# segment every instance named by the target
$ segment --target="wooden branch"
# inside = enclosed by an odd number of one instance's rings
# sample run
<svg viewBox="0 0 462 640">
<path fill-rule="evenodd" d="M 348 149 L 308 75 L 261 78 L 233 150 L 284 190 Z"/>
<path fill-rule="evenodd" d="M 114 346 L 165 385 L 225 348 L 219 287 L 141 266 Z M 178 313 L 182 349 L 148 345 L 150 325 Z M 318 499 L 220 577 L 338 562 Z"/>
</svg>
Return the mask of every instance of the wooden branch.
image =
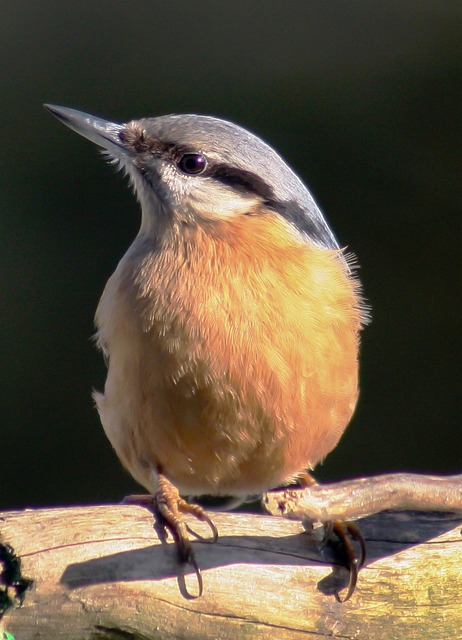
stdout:
<svg viewBox="0 0 462 640">
<path fill-rule="evenodd" d="M 314 483 L 302 489 L 289 488 L 266 493 L 263 498 L 264 506 L 269 513 L 296 520 L 307 520 L 323 522 L 339 518 L 351 520 L 374 514 L 387 509 L 447 511 L 462 512 L 462 475 L 444 476 L 436 476 L 406 473 L 397 473 L 351 479 L 330 484 L 320 484 Z"/>
<path fill-rule="evenodd" d="M 221 535 L 217 544 L 194 542 L 197 560 L 203 571 L 204 593 L 200 599 L 187 599 L 172 543 L 161 543 L 153 525 L 153 517 L 147 510 L 132 506 L 100 506 L 0 513 L 1 543 L 10 545 L 21 559 L 23 576 L 34 579 L 33 587 L 26 591 L 23 606 L 10 608 L 0 622 L 0 631 L 8 631 L 18 640 L 42 639 L 85 640 L 131 640 L 187 638 L 219 639 L 254 638 L 316 638 L 336 637 L 361 639 L 458 638 L 462 627 L 461 516 L 448 513 L 420 513 L 386 512 L 359 522 L 367 544 L 368 557 L 353 598 L 346 604 L 337 603 L 333 593 L 347 583 L 347 571 L 334 563 L 334 553 L 330 545 L 323 548 L 313 535 L 306 534 L 297 522 L 266 516 L 242 514 L 214 514 Z M 193 574 L 185 577 L 190 592 L 197 588 Z M 202 534 L 208 535 L 205 525 Z"/>
</svg>

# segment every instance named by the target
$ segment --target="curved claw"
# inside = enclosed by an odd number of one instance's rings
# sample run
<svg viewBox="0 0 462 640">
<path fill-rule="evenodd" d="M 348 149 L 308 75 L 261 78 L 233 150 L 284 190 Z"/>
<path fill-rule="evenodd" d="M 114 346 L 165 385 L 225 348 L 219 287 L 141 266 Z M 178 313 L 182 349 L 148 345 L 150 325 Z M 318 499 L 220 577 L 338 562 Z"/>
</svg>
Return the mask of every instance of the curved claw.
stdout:
<svg viewBox="0 0 462 640">
<path fill-rule="evenodd" d="M 193 515 L 197 520 L 204 522 L 208 525 L 212 533 L 212 538 L 211 542 L 213 543 L 217 542 L 218 538 L 218 530 L 212 519 L 207 515 L 201 506 L 193 503 L 190 503 L 180 498 L 178 503 L 178 507 L 181 513 Z M 203 538 L 194 532 L 195 537 Z"/>
<path fill-rule="evenodd" d="M 203 513 L 199 518 L 200 520 L 205 522 L 209 527 L 212 533 L 212 538 L 211 543 L 216 543 L 218 539 L 218 530 L 214 522 L 213 521 L 207 514 Z"/>
<path fill-rule="evenodd" d="M 359 572 L 358 559 L 356 558 L 348 565 L 349 575 L 349 579 L 347 592 L 344 598 L 341 598 L 338 592 L 335 592 L 335 596 L 336 600 L 340 603 L 344 603 L 348 601 L 354 593 L 356 586 Z"/>
<path fill-rule="evenodd" d="M 198 586 L 198 593 L 195 595 L 190 593 L 186 585 L 184 575 L 181 576 L 180 589 L 183 596 L 189 599 L 196 599 L 202 596 L 203 592 L 203 580 L 201 570 L 198 565 L 194 554 L 192 549 L 190 549 L 190 552 L 187 557 L 182 560 L 183 564 L 188 564 L 193 568 L 196 578 Z"/>
<path fill-rule="evenodd" d="M 358 526 L 352 522 L 347 522 L 346 524 L 348 533 L 349 533 L 352 539 L 359 543 L 361 552 L 359 558 L 354 558 L 357 560 L 358 570 L 363 566 L 366 558 L 366 547 L 364 538 Z"/>
<path fill-rule="evenodd" d="M 345 565 L 349 572 L 349 578 L 348 587 L 346 595 L 342 600 L 337 592 L 335 596 L 338 602 L 344 603 L 350 599 L 354 592 L 356 587 L 359 571 L 366 559 L 366 548 L 364 539 L 358 526 L 351 522 L 344 522 L 337 520 L 327 524 L 326 532 L 333 533 L 338 537 L 342 545 L 344 553 L 346 557 Z M 360 555 L 358 557 L 352 543 L 352 540 L 358 542 L 360 546 Z"/>
</svg>

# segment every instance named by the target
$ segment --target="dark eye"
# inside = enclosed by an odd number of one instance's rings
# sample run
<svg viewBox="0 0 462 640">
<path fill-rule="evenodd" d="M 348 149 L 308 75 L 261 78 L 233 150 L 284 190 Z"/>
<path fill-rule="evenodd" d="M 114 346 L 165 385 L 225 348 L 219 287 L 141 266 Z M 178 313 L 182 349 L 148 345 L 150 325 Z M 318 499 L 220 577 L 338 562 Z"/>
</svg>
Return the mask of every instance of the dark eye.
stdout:
<svg viewBox="0 0 462 640">
<path fill-rule="evenodd" d="M 199 153 L 186 153 L 179 159 L 178 165 L 179 169 L 186 174 L 193 175 L 198 175 L 204 172 L 207 166 L 207 160 L 205 156 Z"/>
</svg>

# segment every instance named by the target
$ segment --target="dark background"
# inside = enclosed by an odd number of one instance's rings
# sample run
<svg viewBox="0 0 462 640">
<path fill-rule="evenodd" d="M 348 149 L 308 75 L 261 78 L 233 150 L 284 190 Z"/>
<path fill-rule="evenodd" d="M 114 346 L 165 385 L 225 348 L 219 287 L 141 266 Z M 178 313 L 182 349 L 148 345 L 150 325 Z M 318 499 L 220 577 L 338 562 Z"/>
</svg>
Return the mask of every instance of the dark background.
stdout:
<svg viewBox="0 0 462 640">
<path fill-rule="evenodd" d="M 91 402 L 90 388 L 103 386 L 105 368 L 91 341 L 93 315 L 103 286 L 137 231 L 140 211 L 124 181 L 106 166 L 91 144 L 65 128 L 41 108 L 43 101 L 64 104 L 120 121 L 172 112 L 200 112 L 228 118 L 250 128 L 274 145 L 308 183 L 339 239 L 358 255 L 365 292 L 373 308 L 373 322 L 364 333 L 362 353 L 362 393 L 356 416 L 338 447 L 318 470 L 317 477 L 324 480 L 397 470 L 443 473 L 461 471 L 460 372 L 461 208 L 458 190 L 461 174 L 461 4 L 456 1 L 270 1 L 174 2 L 98 0 L 0 1 L 1 117 L 0 225 L 1 235 L 0 508 L 115 501 L 136 488 L 111 451 Z"/>
</svg>

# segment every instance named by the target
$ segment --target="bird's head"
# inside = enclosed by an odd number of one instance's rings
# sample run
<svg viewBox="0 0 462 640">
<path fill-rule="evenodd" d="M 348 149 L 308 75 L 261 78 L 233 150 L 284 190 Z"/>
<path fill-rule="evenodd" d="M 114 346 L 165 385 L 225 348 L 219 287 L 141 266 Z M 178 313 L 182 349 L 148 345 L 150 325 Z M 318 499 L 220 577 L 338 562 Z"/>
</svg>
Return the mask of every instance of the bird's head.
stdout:
<svg viewBox="0 0 462 640">
<path fill-rule="evenodd" d="M 308 189 L 275 151 L 258 137 L 237 125 L 217 118 L 200 115 L 171 115 L 133 120 L 125 124 L 114 123 L 70 108 L 52 105 L 45 105 L 48 110 L 66 125 L 102 148 L 106 154 L 128 174 L 141 204 L 143 213 L 142 232 L 155 233 L 175 221 L 190 224 L 203 220 L 216 221 L 243 215 L 256 215 L 275 211 L 307 241 L 331 249 L 338 249 L 336 241 Z"/>
</svg>

